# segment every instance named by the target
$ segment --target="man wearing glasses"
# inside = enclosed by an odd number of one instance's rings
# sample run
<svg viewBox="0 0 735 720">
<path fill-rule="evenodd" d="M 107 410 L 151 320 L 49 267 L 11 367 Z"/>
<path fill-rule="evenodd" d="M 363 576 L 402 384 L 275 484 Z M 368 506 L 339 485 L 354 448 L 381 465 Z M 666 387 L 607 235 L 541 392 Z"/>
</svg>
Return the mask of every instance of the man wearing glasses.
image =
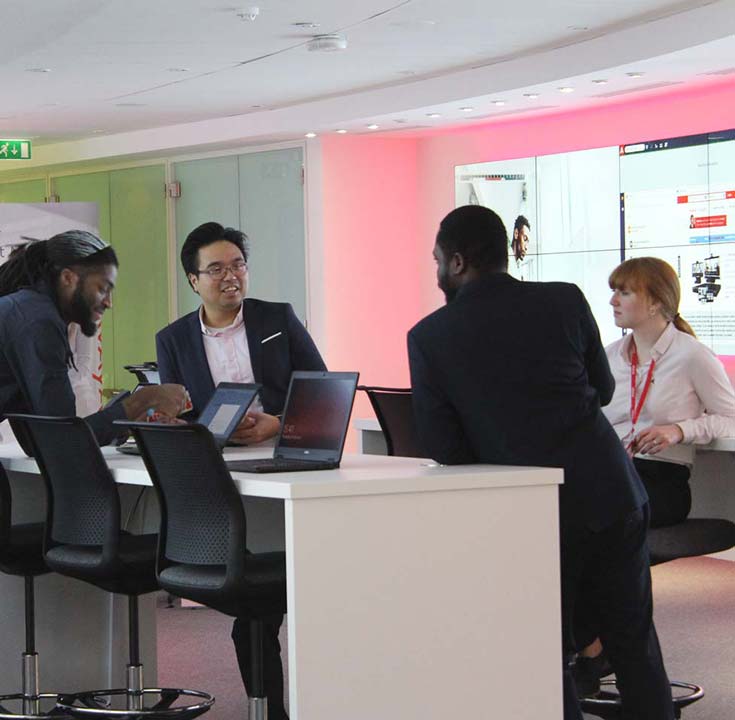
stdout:
<svg viewBox="0 0 735 720">
<path fill-rule="evenodd" d="M 219 382 L 257 382 L 263 385 L 260 395 L 231 439 L 235 442 L 251 444 L 261 442 L 277 435 L 291 373 L 295 370 L 326 370 L 325 365 L 315 344 L 289 304 L 246 298 L 248 274 L 247 261 L 247 236 L 242 232 L 211 221 L 196 228 L 188 235 L 181 251 L 181 261 L 191 287 L 201 298 L 202 304 L 199 310 L 184 316 L 159 332 L 156 338 L 158 366 L 162 383 L 177 382 L 185 386 L 190 393 L 194 416 L 202 411 Z"/>
<path fill-rule="evenodd" d="M 327 370 L 318 350 L 289 303 L 278 303 L 246 298 L 248 274 L 247 236 L 242 232 L 211 221 L 196 228 L 188 235 L 181 251 L 181 261 L 191 287 L 201 297 L 201 307 L 164 328 L 156 336 L 158 367 L 162 383 L 178 382 L 190 392 L 194 416 L 202 411 L 219 382 L 257 382 L 263 385 L 260 396 L 230 439 L 237 442 L 251 444 L 264 441 L 278 434 L 280 427 L 279 415 L 283 409 L 292 370 Z M 267 622 L 264 640 L 264 675 L 270 720 L 287 720 L 283 703 L 283 679 L 278 631 L 283 619 L 282 615 Z M 248 618 L 236 618 L 232 634 L 246 690 L 250 680 Z"/>
</svg>

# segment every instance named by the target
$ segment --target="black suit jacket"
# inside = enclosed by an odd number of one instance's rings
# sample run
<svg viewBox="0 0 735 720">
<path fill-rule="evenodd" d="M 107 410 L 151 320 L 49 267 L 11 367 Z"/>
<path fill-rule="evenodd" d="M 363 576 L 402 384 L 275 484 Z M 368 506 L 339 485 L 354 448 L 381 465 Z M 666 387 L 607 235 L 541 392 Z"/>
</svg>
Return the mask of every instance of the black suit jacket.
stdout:
<svg viewBox="0 0 735 720">
<path fill-rule="evenodd" d="M 269 302 L 253 299 L 245 299 L 243 313 L 250 356 L 255 381 L 263 385 L 260 396 L 264 411 L 270 414 L 279 414 L 283 411 L 291 373 L 295 370 L 327 370 L 323 360 L 311 337 L 296 316 L 290 304 Z M 190 393 L 194 414 L 198 415 L 204 408 L 215 389 L 206 356 L 198 311 L 193 311 L 156 333 L 157 358 L 161 383 L 182 383 Z"/>
<path fill-rule="evenodd" d="M 445 464 L 484 463 L 562 467 L 566 473 L 560 492 L 561 525 L 582 525 L 598 531 L 646 502 L 646 494 L 632 464 L 613 429 L 599 408 L 613 397 L 614 383 L 594 319 L 582 292 L 572 284 L 520 282 L 504 273 L 490 274 L 461 288 L 455 300 L 423 319 L 407 335 L 415 414 L 419 437 L 428 455 Z"/>
</svg>

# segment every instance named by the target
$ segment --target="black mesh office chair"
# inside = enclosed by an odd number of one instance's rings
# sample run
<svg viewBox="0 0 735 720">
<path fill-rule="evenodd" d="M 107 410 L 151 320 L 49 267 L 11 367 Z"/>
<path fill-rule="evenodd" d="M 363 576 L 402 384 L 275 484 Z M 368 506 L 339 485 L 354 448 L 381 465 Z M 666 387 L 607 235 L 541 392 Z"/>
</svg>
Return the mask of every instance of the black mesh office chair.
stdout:
<svg viewBox="0 0 735 720">
<path fill-rule="evenodd" d="M 24 426 L 47 489 L 47 514 L 44 545 L 45 562 L 53 571 L 85 581 L 110 592 L 128 595 L 129 639 L 129 659 L 126 688 L 88 691 L 60 696 L 59 707 L 73 716 L 132 718 L 139 720 L 158 718 L 193 718 L 208 710 L 214 701 L 209 694 L 193 690 L 144 687 L 139 645 L 138 596 L 158 590 L 155 572 L 157 535 L 133 535 L 122 530 L 120 504 L 117 486 L 89 427 L 83 419 L 14 415 L 15 420 Z"/>
<path fill-rule="evenodd" d="M 286 612 L 286 585 L 285 552 L 251 554 L 246 551 L 246 518 L 240 494 L 208 429 L 200 425 L 165 425 L 141 423 L 126 423 L 131 429 L 158 495 L 161 511 L 161 523 L 157 571 L 160 586 L 174 595 L 196 601 L 231 616 L 250 616 L 252 676 L 249 689 L 250 720 L 264 720 L 267 716 L 262 643 L 264 618 Z"/>
<path fill-rule="evenodd" d="M 58 697 L 56 693 L 42 693 L 39 689 L 39 658 L 35 646 L 35 623 L 34 578 L 49 571 L 43 560 L 43 544 L 44 528 L 43 523 L 12 524 L 12 497 L 10 484 L 4 470 L 0 465 L 0 571 L 10 575 L 23 577 L 25 585 L 25 650 L 22 654 L 22 689 L 20 693 L 0 695 L 0 718 L 19 720 L 46 717 L 48 711 L 54 711 Z M 41 708 L 48 706 L 46 712 Z"/>
<path fill-rule="evenodd" d="M 385 438 L 388 455 L 408 457 L 425 457 L 425 453 L 421 450 L 415 432 L 415 425 L 412 404 L 412 394 L 410 389 L 391 388 L 374 386 L 359 386 L 358 390 L 366 392 Z"/>
<path fill-rule="evenodd" d="M 648 536 L 651 565 L 653 566 L 677 559 L 711 554 L 727 550 L 735 546 L 735 523 L 721 519 L 690 518 L 676 525 L 649 529 Z M 603 718 L 619 718 L 621 709 L 620 698 L 615 690 L 615 679 L 603 679 L 601 683 L 602 690 L 597 697 L 582 698 L 580 701 L 583 712 Z M 704 697 L 704 690 L 696 684 L 679 681 L 671 681 L 674 703 L 675 716 L 679 719 L 683 708 Z"/>
</svg>

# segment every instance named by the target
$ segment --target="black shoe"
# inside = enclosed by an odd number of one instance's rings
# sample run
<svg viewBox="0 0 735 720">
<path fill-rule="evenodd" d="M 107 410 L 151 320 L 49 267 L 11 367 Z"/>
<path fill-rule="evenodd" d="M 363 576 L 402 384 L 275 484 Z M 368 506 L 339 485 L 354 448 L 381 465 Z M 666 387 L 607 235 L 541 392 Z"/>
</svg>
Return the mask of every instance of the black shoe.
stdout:
<svg viewBox="0 0 735 720">
<path fill-rule="evenodd" d="M 572 669 L 572 673 L 576 686 L 578 697 L 596 697 L 600 691 L 600 679 L 612 673 L 613 670 L 604 651 L 595 657 L 589 657 L 578 655 Z"/>
</svg>

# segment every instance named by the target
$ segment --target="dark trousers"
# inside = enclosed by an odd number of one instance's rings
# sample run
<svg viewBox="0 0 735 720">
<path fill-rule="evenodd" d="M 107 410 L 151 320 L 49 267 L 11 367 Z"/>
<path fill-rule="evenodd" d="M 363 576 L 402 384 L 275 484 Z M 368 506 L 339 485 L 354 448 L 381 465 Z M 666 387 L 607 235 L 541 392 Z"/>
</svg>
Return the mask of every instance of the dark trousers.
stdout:
<svg viewBox="0 0 735 720">
<path fill-rule="evenodd" d="M 669 462 L 653 460 L 648 460 L 635 457 L 633 461 L 636 469 L 647 491 L 651 513 L 650 522 L 650 527 L 670 526 L 685 521 L 691 509 L 691 492 L 689 484 L 690 470 L 687 466 Z"/>
<path fill-rule="evenodd" d="M 616 675 L 625 720 L 672 720 L 674 716 L 670 686 L 664 667 L 658 639 L 653 622 L 653 608 L 648 550 L 646 538 L 649 514 L 647 504 L 597 533 L 584 528 L 563 529 L 561 541 L 563 664 L 564 720 L 582 720 L 570 667 L 576 648 L 574 633 L 575 614 L 596 617 L 599 634 Z"/>
<path fill-rule="evenodd" d="M 264 621 L 263 642 L 263 659 L 264 687 L 268 705 L 268 720 L 289 720 L 284 705 L 284 684 L 280 642 L 278 638 L 279 630 L 284 618 L 282 614 L 268 618 Z M 250 635 L 250 620 L 246 617 L 237 617 L 233 624 L 232 635 L 240 671 L 246 691 L 249 695 L 251 686 Z"/>
</svg>

